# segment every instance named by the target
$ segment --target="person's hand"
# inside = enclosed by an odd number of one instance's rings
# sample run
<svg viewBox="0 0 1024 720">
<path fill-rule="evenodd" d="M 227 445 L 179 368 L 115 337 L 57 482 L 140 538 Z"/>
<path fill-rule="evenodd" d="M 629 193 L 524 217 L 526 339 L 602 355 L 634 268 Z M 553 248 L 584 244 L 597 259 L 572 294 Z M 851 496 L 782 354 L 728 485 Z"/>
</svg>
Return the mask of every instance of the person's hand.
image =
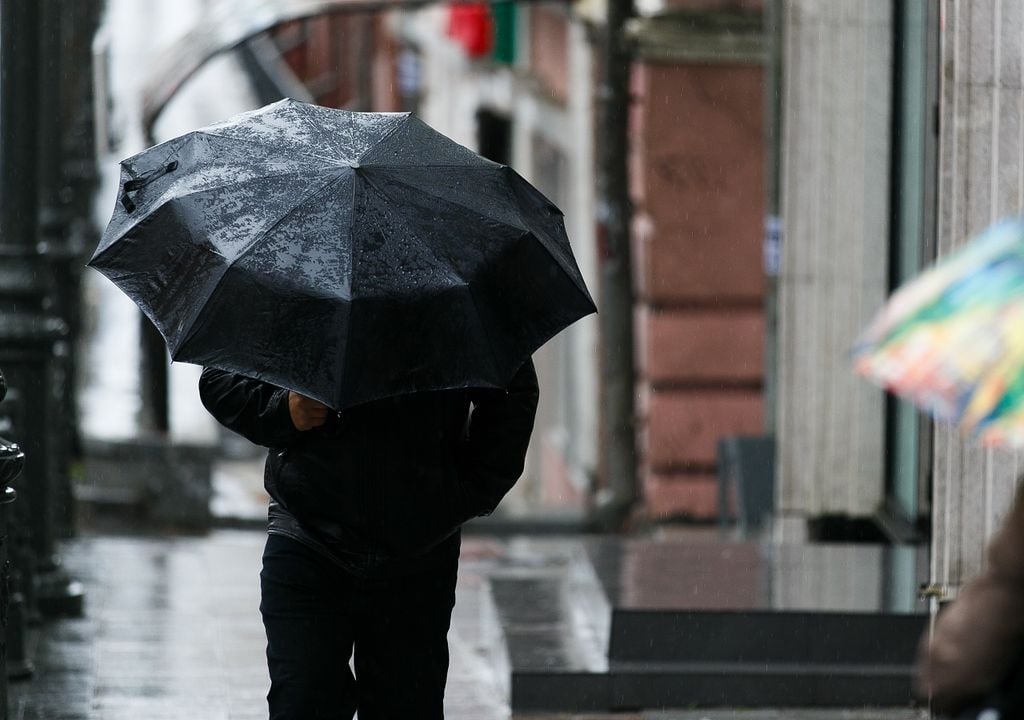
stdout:
<svg viewBox="0 0 1024 720">
<path fill-rule="evenodd" d="M 329 410 L 324 404 L 289 390 L 288 399 L 288 404 L 291 420 L 297 430 L 302 431 L 310 430 L 325 424 Z"/>
</svg>

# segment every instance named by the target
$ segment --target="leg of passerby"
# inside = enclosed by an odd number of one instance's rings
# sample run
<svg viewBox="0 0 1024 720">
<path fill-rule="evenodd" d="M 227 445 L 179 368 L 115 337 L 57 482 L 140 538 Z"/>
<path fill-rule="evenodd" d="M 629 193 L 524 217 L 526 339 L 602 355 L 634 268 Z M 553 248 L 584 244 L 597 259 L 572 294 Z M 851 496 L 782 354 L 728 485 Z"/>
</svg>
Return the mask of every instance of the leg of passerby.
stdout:
<svg viewBox="0 0 1024 720">
<path fill-rule="evenodd" d="M 456 555 L 440 567 L 382 584 L 369 593 L 366 620 L 357 627 L 355 643 L 355 667 L 359 692 L 359 720 L 443 720 L 443 700 L 449 661 L 447 635 L 454 606 L 458 559 Z"/>
<path fill-rule="evenodd" d="M 286 537 L 269 535 L 264 553 L 261 580 L 262 598 L 260 607 L 267 636 L 267 655 L 271 684 L 268 700 L 271 720 L 352 720 L 357 704 L 357 691 L 348 663 L 353 648 L 352 619 L 346 597 L 352 597 L 347 578 L 331 561 L 299 542 Z"/>
</svg>

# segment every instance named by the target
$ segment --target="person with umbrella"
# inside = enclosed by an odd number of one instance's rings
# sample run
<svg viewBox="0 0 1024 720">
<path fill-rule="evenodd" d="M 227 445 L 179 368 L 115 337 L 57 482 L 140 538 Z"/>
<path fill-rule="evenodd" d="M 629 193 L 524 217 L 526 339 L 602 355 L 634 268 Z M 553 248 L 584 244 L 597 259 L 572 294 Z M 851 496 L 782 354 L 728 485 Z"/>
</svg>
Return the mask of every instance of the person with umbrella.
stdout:
<svg viewBox="0 0 1024 720">
<path fill-rule="evenodd" d="M 446 635 L 454 602 L 461 524 L 472 517 L 490 513 L 520 476 L 538 401 L 538 388 L 532 362 L 527 361 L 505 391 L 443 391 L 394 397 L 351 408 L 337 418 L 321 403 L 261 381 L 210 368 L 204 370 L 200 386 L 203 403 L 219 421 L 254 442 L 271 447 L 265 477 L 271 498 L 269 537 L 263 558 L 261 610 L 268 637 L 267 654 L 272 684 L 268 700 L 272 718 L 350 718 L 358 706 L 360 718 L 441 718 L 448 654 Z M 347 665 L 354 647 L 355 678 Z"/>
<path fill-rule="evenodd" d="M 508 167 L 485 160 L 406 113 L 352 113 L 285 100 L 163 143 L 122 162 L 122 185 L 115 212 L 90 262 L 135 301 L 161 332 L 174 359 L 201 364 L 200 397 L 219 422 L 269 449 L 264 480 L 272 501 L 261 582 L 271 688 L 268 697 L 272 720 L 332 718 L 441 718 L 448 657 L 446 637 L 453 605 L 462 523 L 494 509 L 522 472 L 539 396 L 531 355 L 557 332 L 596 309 L 573 257 L 559 209 Z M 347 666 L 354 651 L 355 676 Z"/>
</svg>

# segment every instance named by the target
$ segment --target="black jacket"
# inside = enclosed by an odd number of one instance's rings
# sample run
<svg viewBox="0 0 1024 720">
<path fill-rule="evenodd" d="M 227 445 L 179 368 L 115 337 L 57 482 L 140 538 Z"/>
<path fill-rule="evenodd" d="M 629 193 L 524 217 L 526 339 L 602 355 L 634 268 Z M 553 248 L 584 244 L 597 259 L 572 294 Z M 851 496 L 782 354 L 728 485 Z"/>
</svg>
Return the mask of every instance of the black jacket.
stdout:
<svg viewBox="0 0 1024 720">
<path fill-rule="evenodd" d="M 424 553 L 452 535 L 468 519 L 490 513 L 522 474 L 538 400 L 538 385 L 532 361 L 526 361 L 506 390 L 451 390 L 394 397 L 351 408 L 323 427 L 301 433 L 292 424 L 287 403 L 287 391 L 257 380 L 211 368 L 204 369 L 199 383 L 202 402 L 219 422 L 257 444 L 269 447 L 264 484 L 272 500 L 271 522 L 273 531 L 275 502 L 284 512 L 277 519 L 281 528 L 294 519 L 293 529 L 306 534 L 336 556 L 413 557 Z"/>
</svg>

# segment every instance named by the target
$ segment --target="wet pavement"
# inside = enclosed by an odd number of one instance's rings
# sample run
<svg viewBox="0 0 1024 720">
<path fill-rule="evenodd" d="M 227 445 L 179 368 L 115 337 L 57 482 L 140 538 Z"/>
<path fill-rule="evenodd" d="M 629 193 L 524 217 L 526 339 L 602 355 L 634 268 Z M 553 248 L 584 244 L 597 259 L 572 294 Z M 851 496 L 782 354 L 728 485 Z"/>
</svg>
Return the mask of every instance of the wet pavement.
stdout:
<svg viewBox="0 0 1024 720">
<path fill-rule="evenodd" d="M 258 573 L 264 533 L 253 530 L 218 530 L 204 536 L 152 537 L 88 534 L 67 543 L 62 552 L 68 570 L 87 587 L 86 617 L 48 622 L 33 633 L 35 677 L 11 686 L 11 719 L 18 720 L 253 720 L 266 717 L 265 695 L 268 683 L 264 661 L 264 637 L 258 611 Z M 559 540 L 466 538 L 450 642 L 452 661 L 446 704 L 449 720 L 497 720 L 511 717 L 507 702 L 508 669 L 500 622 L 489 590 L 491 576 L 523 574 L 532 562 L 542 563 L 550 573 L 572 550 L 557 552 Z M 514 717 L 552 720 L 556 718 L 642 720 L 898 720 L 925 717 L 920 710 L 714 710 L 598 715 L 533 714 Z"/>
<path fill-rule="evenodd" d="M 259 615 L 258 574 L 264 534 L 258 531 L 221 530 L 204 537 L 85 536 L 68 543 L 63 550 L 64 565 L 86 587 L 87 605 L 85 618 L 52 621 L 33 633 L 35 677 L 11 686 L 11 720 L 253 720 L 266 717 L 265 695 L 269 685 L 264 658 L 265 639 Z M 480 646 L 494 634 L 480 608 L 481 578 L 473 567 L 487 562 L 487 547 L 471 544 L 460 581 L 458 606 L 453 622 L 450 684 L 447 698 L 450 718 L 490 720 L 509 716 L 495 675 Z"/>
</svg>

